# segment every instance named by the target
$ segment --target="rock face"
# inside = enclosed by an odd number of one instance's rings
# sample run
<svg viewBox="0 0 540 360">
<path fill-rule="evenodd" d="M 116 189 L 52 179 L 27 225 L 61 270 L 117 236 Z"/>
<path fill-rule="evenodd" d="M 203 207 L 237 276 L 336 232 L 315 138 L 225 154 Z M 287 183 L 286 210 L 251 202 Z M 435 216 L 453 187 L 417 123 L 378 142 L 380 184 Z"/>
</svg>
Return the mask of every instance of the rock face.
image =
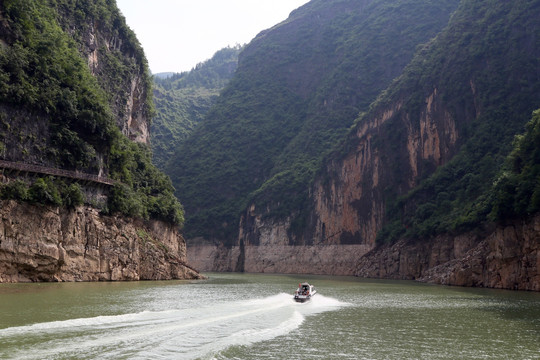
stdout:
<svg viewBox="0 0 540 360">
<path fill-rule="evenodd" d="M 403 100 L 399 99 L 388 105 L 380 108 L 358 126 L 355 133 L 350 136 L 350 150 L 345 156 L 329 163 L 326 169 L 326 176 L 322 176 L 315 182 L 312 192 L 314 207 L 311 217 L 312 221 L 313 237 L 319 241 L 345 243 L 352 241 L 371 247 L 375 246 L 375 239 L 385 220 L 385 192 L 391 187 L 397 194 L 403 194 L 417 185 L 417 181 L 425 166 L 437 167 L 448 162 L 456 152 L 458 144 L 459 123 L 472 118 L 474 113 L 467 114 L 457 122 L 445 107 L 436 89 L 423 100 L 425 104 L 418 119 L 412 118 L 410 113 L 403 110 Z M 392 132 L 400 134 L 399 140 L 389 136 Z"/>
<path fill-rule="evenodd" d="M 305 246 L 283 245 L 246 245 L 227 247 L 221 244 L 198 244 L 193 240 L 188 245 L 188 256 L 190 263 L 200 271 L 271 273 L 315 274 L 334 275 L 355 275 L 355 267 L 359 259 L 370 249 L 362 245 L 317 245 Z"/>
<path fill-rule="evenodd" d="M 17 203 L 13 201 L 2 201 L 0 209 L 0 282 L 61 281 L 157 280 L 174 279 L 195 279 L 201 276 L 186 263 L 186 252 L 185 243 L 175 227 L 156 221 L 144 223 L 131 220 L 127 221 L 120 217 L 101 216 L 95 208 L 83 207 L 71 210 Z"/>
<path fill-rule="evenodd" d="M 142 143 L 149 144 L 149 124 L 148 105 L 146 100 L 151 94 L 151 86 L 146 71 L 146 61 L 141 49 L 137 48 L 138 42 L 129 35 L 129 31 L 121 27 L 113 31 L 107 28 L 109 25 L 97 20 L 82 26 L 78 24 L 80 35 L 71 30 L 73 37 L 81 36 L 80 51 L 87 58 L 90 71 L 98 80 L 103 88 L 111 95 L 110 104 L 122 133 L 134 141 Z M 112 77 L 111 72 L 122 74 L 122 77 Z M 119 16 L 117 9 L 113 8 L 112 11 L 115 16 Z M 73 14 L 67 14 L 66 19 L 73 19 Z M 77 28 L 72 24 L 68 24 L 67 28 Z"/>
<path fill-rule="evenodd" d="M 368 247 L 360 245 L 315 245 L 311 246 L 273 245 L 260 246 L 244 245 L 238 247 L 234 246 L 229 248 L 222 245 L 209 245 L 191 244 L 188 250 L 188 255 L 190 262 L 201 271 L 215 271 L 224 272 L 237 271 L 253 273 L 284 273 L 307 274 L 342 275 L 355 275 L 354 270 L 359 258 L 367 252 Z"/>
<path fill-rule="evenodd" d="M 290 219 L 278 222 L 265 219 L 259 215 L 253 205 L 241 221 L 239 246 L 226 246 L 220 243 L 205 242 L 201 239 L 195 239 L 188 242 L 188 257 L 193 265 L 202 271 L 227 271 L 285 273 L 345 275 L 354 275 L 354 270 L 359 258 L 372 248 L 363 244 L 357 244 L 341 245 L 336 243 L 326 242 L 295 243 L 291 241 L 289 231 L 290 225 Z M 244 228 L 256 230 L 243 233 Z"/>
<path fill-rule="evenodd" d="M 412 279 L 439 284 L 540 291 L 540 215 L 526 221 L 516 222 L 501 226 L 486 234 L 469 233 L 458 236 L 441 236 L 432 242 L 417 242 L 401 240 L 392 246 L 386 245 L 369 253 L 361 259 L 356 270 L 356 275 L 364 277 L 403 279 Z"/>
</svg>

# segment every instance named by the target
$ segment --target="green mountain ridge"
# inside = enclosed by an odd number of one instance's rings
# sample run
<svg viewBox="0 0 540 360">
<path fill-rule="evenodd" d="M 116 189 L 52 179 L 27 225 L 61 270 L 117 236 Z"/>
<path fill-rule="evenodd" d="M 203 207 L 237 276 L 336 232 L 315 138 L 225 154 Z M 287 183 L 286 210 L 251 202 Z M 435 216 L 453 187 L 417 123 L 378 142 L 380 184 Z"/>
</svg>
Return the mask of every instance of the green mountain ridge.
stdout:
<svg viewBox="0 0 540 360">
<path fill-rule="evenodd" d="M 202 120 L 217 98 L 220 92 L 232 77 L 237 67 L 238 55 L 242 48 L 238 46 L 221 49 L 211 59 L 199 64 L 189 72 L 171 74 L 165 78 L 155 78 L 154 85 L 154 101 L 156 109 L 156 115 L 153 120 L 151 135 L 152 139 L 153 161 L 160 169 L 164 170 L 168 161 L 172 158 L 175 151 L 185 139 L 189 137 L 197 125 Z"/>
<path fill-rule="evenodd" d="M 153 111 L 150 77 L 144 53 L 134 34 L 127 26 L 115 3 L 107 0 L 90 1 L 56 0 L 7 0 L 0 3 L 0 145 L 1 159 L 110 177 L 118 182 L 107 196 L 108 200 L 101 210 L 107 213 L 120 213 L 134 217 L 159 219 L 176 224 L 184 222 L 182 208 L 174 196 L 170 180 L 152 165 L 148 146 L 130 141 L 128 137 L 143 135 L 127 126 L 130 118 L 141 122 L 142 129 L 150 121 Z M 1 197 L 60 206 L 80 205 L 85 200 L 79 185 L 69 187 L 61 178 L 43 177 L 36 180 L 14 181 L 2 187 Z M 138 79 L 136 95 L 132 89 L 131 79 Z M 129 98 L 134 105 L 131 113 L 127 113 Z"/>
<path fill-rule="evenodd" d="M 300 225 L 308 194 L 309 186 L 326 155 L 343 139 L 359 112 L 368 110 L 369 106 L 411 60 L 417 46 L 428 41 L 440 31 L 459 1 L 403 1 L 392 3 L 385 1 L 312 1 L 291 14 L 289 19 L 260 34 L 241 53 L 236 73 L 207 115 L 190 137 L 181 145 L 167 170 L 188 213 L 186 232 L 189 237 L 200 236 L 234 242 L 238 233 L 238 222 L 241 212 L 252 202 L 271 208 L 274 216 L 296 215 Z"/>
<path fill-rule="evenodd" d="M 406 194 L 385 194 L 393 203 L 388 205 L 387 225 L 378 236 L 379 241 L 392 241 L 400 237 L 417 238 L 432 238 L 438 234 L 476 229 L 494 220 L 503 221 L 505 216 L 498 216 L 493 204 L 501 204 L 501 198 L 490 184 L 498 182 L 502 165 L 511 150 L 514 137 L 522 133 L 533 111 L 540 106 L 539 49 L 540 29 L 534 15 L 540 12 L 540 2 L 516 1 L 511 3 L 495 1 L 478 2 L 463 0 L 447 28 L 436 39 L 420 52 L 395 85 L 380 99 L 381 103 L 394 101 L 405 93 L 413 95 L 405 98 L 406 103 L 402 112 L 414 117 L 421 111 L 425 97 L 436 89 L 443 105 L 456 120 L 457 132 L 461 134 L 458 145 L 444 166 L 426 162 L 420 173 L 419 185 Z M 390 131 L 403 134 L 405 130 L 400 123 L 399 116 L 385 127 Z M 394 188 L 401 182 L 395 177 L 391 183 Z M 404 146 L 402 136 L 398 141 Z"/>
</svg>

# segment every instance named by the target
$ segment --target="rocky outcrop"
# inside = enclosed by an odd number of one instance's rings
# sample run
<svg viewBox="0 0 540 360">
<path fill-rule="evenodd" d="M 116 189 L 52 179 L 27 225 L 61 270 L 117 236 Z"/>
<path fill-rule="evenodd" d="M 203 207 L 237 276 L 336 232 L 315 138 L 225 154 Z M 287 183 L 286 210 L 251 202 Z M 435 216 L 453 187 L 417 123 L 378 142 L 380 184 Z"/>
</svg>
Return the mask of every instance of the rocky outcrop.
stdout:
<svg viewBox="0 0 540 360">
<path fill-rule="evenodd" d="M 459 125 L 446 108 L 436 89 L 424 99 L 424 105 L 418 119 L 412 118 L 410 113 L 402 108 L 404 102 L 401 98 L 375 111 L 373 115 L 362 119 L 349 141 L 353 145 L 346 155 L 329 163 L 325 173 L 315 182 L 312 192 L 314 207 L 312 216 L 314 233 L 316 239 L 341 243 L 358 243 L 373 247 L 377 233 L 384 223 L 386 205 L 385 198 L 389 190 L 394 194 L 403 194 L 417 185 L 419 177 L 427 167 L 434 168 L 448 162 L 456 151 L 459 135 Z"/>
<path fill-rule="evenodd" d="M 127 30 L 111 32 L 99 21 L 89 23 L 87 27 L 82 27 L 82 40 L 80 46 L 82 54 L 87 58 L 89 69 L 98 80 L 103 88 L 112 95 L 110 102 L 111 107 L 115 113 L 117 124 L 125 135 L 134 141 L 142 143 L 149 144 L 149 118 L 146 100 L 152 90 L 146 72 L 146 60 L 143 60 L 143 55 L 137 54 L 137 49 L 133 48 L 135 40 L 127 35 Z M 116 73 L 122 77 L 111 77 L 111 72 Z"/>
<path fill-rule="evenodd" d="M 195 279 L 201 276 L 186 263 L 186 250 L 185 243 L 175 227 L 158 221 L 144 223 L 113 216 L 102 216 L 95 208 L 83 207 L 70 210 L 60 208 L 18 203 L 14 201 L 2 201 L 0 209 L 0 282 L 59 281 L 90 281 Z"/>
<path fill-rule="evenodd" d="M 309 274 L 353 275 L 358 259 L 369 251 L 371 247 L 363 244 L 350 244 L 346 245 L 327 242 L 303 242 L 290 240 L 295 237 L 289 230 L 291 226 L 290 218 L 283 220 L 274 220 L 261 216 L 253 205 L 246 214 L 242 217 L 240 231 L 239 245 L 227 246 L 222 243 L 205 241 L 199 238 L 188 241 L 188 258 L 193 265 L 202 271 L 233 271 L 263 273 L 286 273 Z M 250 230 L 245 232 L 244 228 Z"/>
<path fill-rule="evenodd" d="M 59 13 L 59 21 L 64 30 L 75 40 L 81 54 L 87 61 L 90 72 L 96 77 L 101 88 L 110 94 L 109 103 L 119 127 L 124 135 L 137 142 L 149 144 L 149 121 L 150 117 L 147 98 L 151 97 L 151 80 L 147 72 L 147 63 L 142 48 L 132 32 L 127 26 L 115 3 L 98 5 L 107 8 L 109 20 L 100 18 L 101 12 L 89 11 L 82 20 L 74 8 L 63 7 L 58 9 Z"/>
<path fill-rule="evenodd" d="M 367 277 L 401 279 L 411 279 L 438 284 L 540 291 L 540 215 L 526 221 L 516 221 L 499 227 L 481 235 L 473 232 L 455 236 L 439 236 L 433 241 L 424 242 L 400 240 L 395 244 L 382 246 L 372 251 L 361 259 L 356 270 L 356 276 Z"/>
</svg>

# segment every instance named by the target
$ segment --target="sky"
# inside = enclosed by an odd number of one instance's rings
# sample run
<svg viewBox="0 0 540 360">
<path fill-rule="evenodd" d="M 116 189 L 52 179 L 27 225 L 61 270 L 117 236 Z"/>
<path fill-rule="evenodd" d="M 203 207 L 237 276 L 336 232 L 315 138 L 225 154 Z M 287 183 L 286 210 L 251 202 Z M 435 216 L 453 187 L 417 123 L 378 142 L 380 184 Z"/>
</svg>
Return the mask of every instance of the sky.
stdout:
<svg viewBox="0 0 540 360">
<path fill-rule="evenodd" d="M 215 52 L 225 47 L 248 43 L 261 31 L 271 27 L 286 19 L 291 11 L 308 2 L 308 0 L 117 0 L 117 5 L 124 16 L 128 25 L 135 33 L 145 52 L 152 73 L 190 71 L 195 65 L 212 57 Z"/>
</svg>

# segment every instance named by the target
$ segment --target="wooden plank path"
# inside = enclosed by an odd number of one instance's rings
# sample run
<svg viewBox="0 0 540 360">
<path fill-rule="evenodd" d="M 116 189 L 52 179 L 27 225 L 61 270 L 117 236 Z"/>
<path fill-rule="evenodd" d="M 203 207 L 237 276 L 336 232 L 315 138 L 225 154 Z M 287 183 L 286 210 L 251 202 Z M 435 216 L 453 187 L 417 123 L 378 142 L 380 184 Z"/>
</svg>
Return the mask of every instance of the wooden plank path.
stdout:
<svg viewBox="0 0 540 360">
<path fill-rule="evenodd" d="M 18 162 L 13 162 L 4 160 L 0 160 L 0 168 L 31 173 L 48 175 L 62 177 L 77 180 L 97 183 L 109 186 L 115 185 L 116 181 L 109 178 L 77 171 L 73 171 L 47 167 L 37 165 Z"/>
</svg>

